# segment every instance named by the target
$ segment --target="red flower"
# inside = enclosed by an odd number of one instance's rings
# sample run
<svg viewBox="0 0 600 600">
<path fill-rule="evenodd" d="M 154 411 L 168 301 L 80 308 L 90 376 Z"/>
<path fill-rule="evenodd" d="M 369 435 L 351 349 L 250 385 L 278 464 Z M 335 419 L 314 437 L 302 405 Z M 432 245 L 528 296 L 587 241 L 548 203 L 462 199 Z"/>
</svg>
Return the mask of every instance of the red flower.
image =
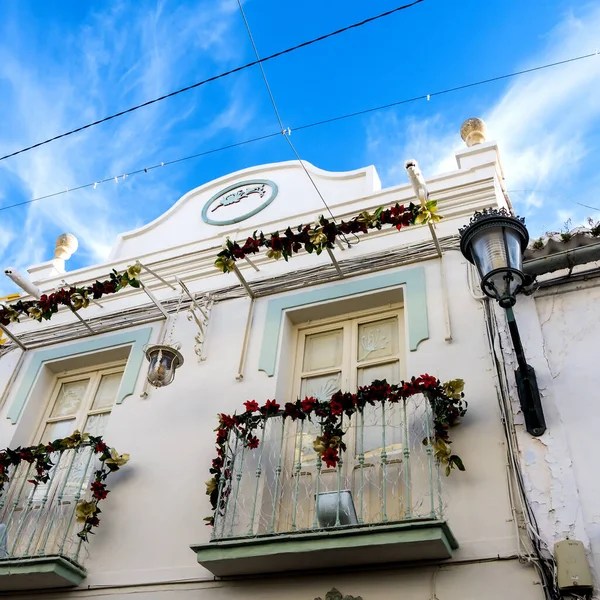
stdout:
<svg viewBox="0 0 600 600">
<path fill-rule="evenodd" d="M 95 481 L 91 484 L 90 489 L 91 487 L 93 497 L 99 500 L 105 499 L 109 492 L 106 488 L 105 484 L 100 482 Z"/>
<path fill-rule="evenodd" d="M 217 430 L 217 435 L 216 439 L 218 444 L 220 444 L 226 441 L 228 434 L 227 430 L 221 428 Z"/>
<path fill-rule="evenodd" d="M 260 409 L 262 414 L 268 415 L 272 414 L 276 414 L 279 410 L 280 409 L 280 405 L 274 400 L 267 400 L 264 406 Z"/>
<path fill-rule="evenodd" d="M 89 516 L 86 520 L 86 523 L 94 527 L 96 527 L 99 525 L 100 521 L 98 517 L 94 516 L 90 517 Z"/>
<path fill-rule="evenodd" d="M 223 413 L 220 414 L 220 418 L 221 426 L 224 428 L 229 428 L 227 429 L 234 427 L 237 423 L 237 418 L 234 416 L 230 416 Z"/>
<path fill-rule="evenodd" d="M 252 449 L 258 448 L 259 444 L 259 440 L 257 437 L 253 436 L 249 436 L 248 439 L 247 444 L 248 442 L 248 447 Z"/>
<path fill-rule="evenodd" d="M 108 448 L 106 444 L 104 442 L 100 441 L 95 445 L 94 450 L 97 453 L 102 453 L 106 452 Z"/>
<path fill-rule="evenodd" d="M 415 380 L 415 383 L 423 385 L 423 387 L 427 389 L 432 389 L 438 386 L 438 380 L 434 377 L 427 374 L 424 374 Z"/>
<path fill-rule="evenodd" d="M 247 412 L 251 413 L 259 410 L 259 405 L 255 400 L 254 400 L 243 402 Z"/>
<path fill-rule="evenodd" d="M 337 450 L 333 448 L 329 447 L 323 453 L 321 458 L 325 462 L 326 466 L 331 468 L 336 466 L 339 460 Z"/>
<path fill-rule="evenodd" d="M 308 414 L 313 411 L 317 404 L 317 399 L 311 396 L 312 397 L 307 397 L 303 400 L 301 402 L 301 407 L 303 411 L 304 412 Z"/>
<path fill-rule="evenodd" d="M 115 293 L 116 291 L 116 284 L 111 281 L 106 280 L 103 284 L 103 290 L 104 294 L 108 294 Z"/>
<path fill-rule="evenodd" d="M 335 415 L 339 415 L 342 414 L 344 408 L 342 404 L 338 399 L 334 397 L 330 402 L 330 406 L 331 414 Z"/>
<path fill-rule="evenodd" d="M 284 416 L 289 417 L 293 420 L 302 417 L 302 413 L 298 407 L 296 403 L 291 403 L 289 402 L 285 404 L 284 412 Z"/>
</svg>

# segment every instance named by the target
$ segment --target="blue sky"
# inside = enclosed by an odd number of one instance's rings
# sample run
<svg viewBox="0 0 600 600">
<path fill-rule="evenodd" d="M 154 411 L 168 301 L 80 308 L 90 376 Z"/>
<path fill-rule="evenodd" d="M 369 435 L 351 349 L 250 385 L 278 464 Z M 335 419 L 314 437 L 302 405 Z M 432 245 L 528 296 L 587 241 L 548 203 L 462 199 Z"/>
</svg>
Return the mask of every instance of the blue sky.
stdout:
<svg viewBox="0 0 600 600">
<path fill-rule="evenodd" d="M 3 3 L 0 36 L 0 154 L 4 154 L 254 59 L 236 0 L 74 2 L 46 3 L 23 0 Z M 453 168 L 453 150 L 461 146 L 458 130 L 464 118 L 480 115 L 487 120 L 490 137 L 499 141 L 508 190 L 518 212 L 526 217 L 532 235 L 560 228 L 569 217 L 574 226 L 599 213 L 576 203 L 600 207 L 600 101 L 600 55 L 587 60 L 319 127 L 291 133 L 301 157 L 326 170 L 348 170 L 374 163 L 385 186 L 405 182 L 404 159 L 417 158 L 426 176 Z M 284 123 L 292 129 L 310 122 L 475 81 L 600 49 L 600 4 L 571 1 L 467 0 L 459 3 L 427 0 L 416 7 L 266 63 L 265 68 Z M 122 173 L 276 131 L 278 127 L 259 71 L 256 67 L 0 163 L 0 207 Z M 51 258 L 56 236 L 68 230 L 79 238 L 80 249 L 67 265 L 69 269 L 104 261 L 118 232 L 133 229 L 156 218 L 188 190 L 227 173 L 257 164 L 294 158 L 283 137 L 275 138 L 159 169 L 141 175 L 0 212 L 0 265 L 22 268 Z M 274 0 L 248 0 L 243 4 L 260 52 L 263 56 L 399 5 L 400 1 L 306 0 L 291 3 Z M 0 295 L 15 288 L 2 276 Z"/>
</svg>

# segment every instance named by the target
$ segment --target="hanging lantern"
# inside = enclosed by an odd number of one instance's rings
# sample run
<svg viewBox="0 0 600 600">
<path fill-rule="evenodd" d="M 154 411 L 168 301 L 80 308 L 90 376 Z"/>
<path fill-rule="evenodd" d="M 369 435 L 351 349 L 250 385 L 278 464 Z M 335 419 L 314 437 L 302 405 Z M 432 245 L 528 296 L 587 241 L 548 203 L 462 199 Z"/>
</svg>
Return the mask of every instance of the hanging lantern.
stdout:
<svg viewBox="0 0 600 600">
<path fill-rule="evenodd" d="M 150 346 L 144 351 L 149 364 L 147 379 L 150 384 L 157 388 L 163 387 L 169 385 L 174 379 L 176 369 L 183 364 L 184 360 L 182 354 L 173 346 L 164 344 Z"/>
</svg>

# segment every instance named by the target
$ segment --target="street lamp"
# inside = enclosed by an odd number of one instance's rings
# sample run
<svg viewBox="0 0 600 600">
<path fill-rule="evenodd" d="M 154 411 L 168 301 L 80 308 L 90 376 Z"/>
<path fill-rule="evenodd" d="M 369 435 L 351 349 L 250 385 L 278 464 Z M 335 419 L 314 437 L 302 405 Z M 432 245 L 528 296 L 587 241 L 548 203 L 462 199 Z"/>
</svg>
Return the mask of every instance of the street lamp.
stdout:
<svg viewBox="0 0 600 600">
<path fill-rule="evenodd" d="M 458 231 L 461 237 L 460 247 L 462 254 L 477 267 L 481 281 L 481 288 L 484 293 L 498 302 L 506 311 L 509 329 L 518 364 L 515 374 L 519 398 L 527 430 L 532 436 L 541 436 L 546 430 L 546 426 L 534 369 L 526 361 L 517 325 L 512 308 L 516 302 L 516 297 L 522 290 L 527 281 L 522 269 L 522 258 L 529 240 L 529 235 L 524 223 L 524 218 L 512 216 L 505 208 L 500 209 L 486 209 L 481 212 L 476 212 L 469 224 Z"/>
</svg>

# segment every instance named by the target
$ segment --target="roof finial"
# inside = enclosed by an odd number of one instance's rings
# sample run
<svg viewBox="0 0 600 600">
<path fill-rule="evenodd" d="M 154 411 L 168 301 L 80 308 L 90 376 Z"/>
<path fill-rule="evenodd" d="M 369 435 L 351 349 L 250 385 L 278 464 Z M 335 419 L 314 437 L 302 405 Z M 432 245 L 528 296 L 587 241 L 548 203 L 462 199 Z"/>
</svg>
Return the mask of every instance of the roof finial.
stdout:
<svg viewBox="0 0 600 600">
<path fill-rule="evenodd" d="M 59 236 L 56 241 L 56 246 L 54 252 L 55 259 L 59 259 L 65 261 L 69 259 L 78 248 L 78 240 L 73 234 L 65 233 Z"/>
<path fill-rule="evenodd" d="M 460 132 L 462 138 L 468 147 L 483 143 L 486 141 L 487 126 L 483 120 L 476 117 L 466 119 L 461 127 Z"/>
</svg>

